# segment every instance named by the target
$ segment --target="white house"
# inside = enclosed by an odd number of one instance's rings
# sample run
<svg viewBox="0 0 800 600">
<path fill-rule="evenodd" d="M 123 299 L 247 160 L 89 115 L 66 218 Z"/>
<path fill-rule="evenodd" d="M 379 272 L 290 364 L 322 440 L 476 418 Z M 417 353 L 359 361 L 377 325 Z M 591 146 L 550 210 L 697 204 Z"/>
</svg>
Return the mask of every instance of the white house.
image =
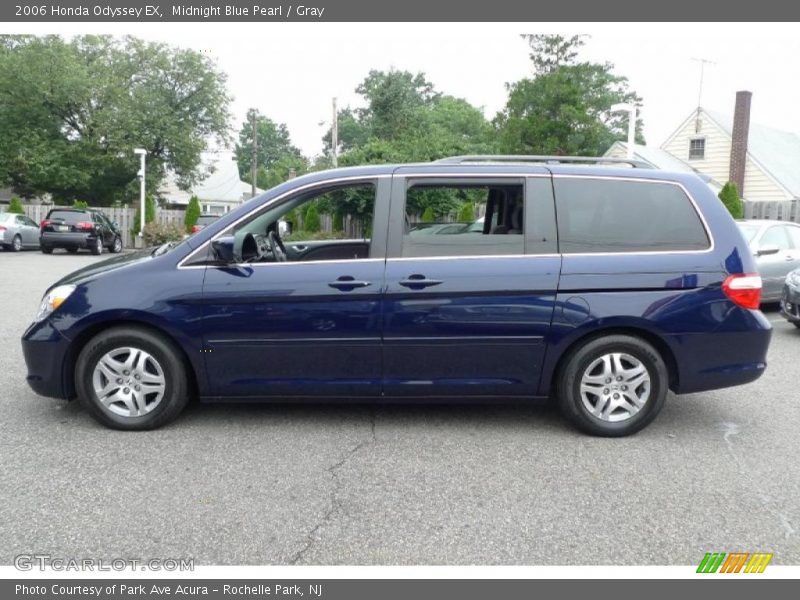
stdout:
<svg viewBox="0 0 800 600">
<path fill-rule="evenodd" d="M 159 193 L 165 204 L 177 208 L 185 208 L 193 195 L 197 196 L 200 202 L 201 210 L 204 214 L 224 214 L 251 197 L 251 184 L 242 181 L 239 174 L 238 165 L 232 152 L 222 152 L 208 153 L 204 155 L 201 169 L 208 174 L 188 191 L 181 190 L 177 184 L 177 179 L 174 173 L 168 172 L 160 188 Z M 257 188 L 256 193 L 263 191 Z"/>
<path fill-rule="evenodd" d="M 736 102 L 733 116 L 699 107 L 686 117 L 659 149 L 636 146 L 635 153 L 656 167 L 672 170 L 693 170 L 710 178 L 712 187 L 718 188 L 728 181 L 735 181 L 743 199 L 751 201 L 782 201 L 800 199 L 800 136 L 794 133 L 775 129 L 750 122 L 750 106 L 752 93 L 740 90 L 736 96 Z M 625 157 L 625 144 L 617 142 L 608 150 L 606 156 Z"/>
</svg>

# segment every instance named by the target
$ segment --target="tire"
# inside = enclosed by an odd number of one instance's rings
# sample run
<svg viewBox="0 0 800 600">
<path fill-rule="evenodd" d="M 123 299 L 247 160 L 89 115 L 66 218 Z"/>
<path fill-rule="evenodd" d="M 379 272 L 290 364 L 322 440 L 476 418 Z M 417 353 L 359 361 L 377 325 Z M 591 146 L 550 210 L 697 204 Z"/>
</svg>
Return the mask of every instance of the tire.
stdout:
<svg viewBox="0 0 800 600">
<path fill-rule="evenodd" d="M 19 235 L 15 235 L 12 241 L 12 243 L 10 247 L 12 251 L 17 252 L 21 251 L 22 249 L 22 241 L 20 236 Z"/>
<path fill-rule="evenodd" d="M 800 329 L 800 322 L 792 322 L 792 323 L 796 328 Z"/>
<path fill-rule="evenodd" d="M 77 247 L 69 247 L 68 249 L 67 247 L 67 251 L 72 254 L 77 254 L 79 250 Z"/>
<path fill-rule="evenodd" d="M 110 252 L 114 253 L 118 253 L 122 251 L 122 242 L 119 236 L 116 236 L 112 244 L 109 248 Z"/>
<path fill-rule="evenodd" d="M 151 430 L 167 424 L 176 418 L 186 406 L 190 393 L 186 370 L 177 347 L 169 340 L 146 329 L 126 326 L 109 329 L 92 338 L 81 351 L 75 367 L 76 390 L 80 403 L 98 422 L 110 428 L 122 430 Z M 141 384 L 141 388 L 153 391 L 136 394 L 135 387 Z M 125 368 L 125 361 L 132 361 L 135 368 Z M 107 389 L 105 404 L 101 399 L 101 393 Z"/>
<path fill-rule="evenodd" d="M 103 251 L 103 247 L 102 238 L 98 236 L 95 240 L 95 242 L 90 246 L 90 250 L 93 255 L 100 255 Z"/>
<path fill-rule="evenodd" d="M 667 367 L 662 357 L 652 345 L 637 337 L 626 335 L 610 335 L 590 340 L 571 352 L 557 379 L 556 391 L 561 412 L 575 426 L 588 434 L 606 437 L 620 437 L 632 434 L 646 427 L 660 412 L 666 400 L 669 379 Z"/>
<path fill-rule="evenodd" d="M 52 254 L 53 252 L 53 248 L 48 246 L 41 246 L 40 250 L 41 248 L 42 253 L 47 254 Z"/>
</svg>

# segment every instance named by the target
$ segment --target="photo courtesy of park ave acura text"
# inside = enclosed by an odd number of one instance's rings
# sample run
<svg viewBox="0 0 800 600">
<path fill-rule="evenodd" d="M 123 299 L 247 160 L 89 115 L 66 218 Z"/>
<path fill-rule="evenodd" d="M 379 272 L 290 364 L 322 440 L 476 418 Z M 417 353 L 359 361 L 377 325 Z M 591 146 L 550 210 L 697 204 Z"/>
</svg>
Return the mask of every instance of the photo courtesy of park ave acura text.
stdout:
<svg viewBox="0 0 800 600">
<path fill-rule="evenodd" d="M 23 584 L 100 585 L 99 597 L 117 598 L 112 579 L 142 579 L 147 597 L 158 581 L 231 577 L 190 595 L 358 597 L 327 578 L 401 579 L 396 596 L 435 596 L 409 587 L 417 577 L 527 579 L 648 578 L 766 581 L 800 575 L 800 402 L 800 81 L 792 72 L 800 41 L 796 23 L 652 23 L 422 22 L 343 22 L 335 5 L 172 4 L 154 8 L 131 2 L 142 14 L 77 15 L 25 14 L 0 26 L 0 566 L 0 575 Z M 239 576 L 272 590 L 225 593 Z"/>
</svg>

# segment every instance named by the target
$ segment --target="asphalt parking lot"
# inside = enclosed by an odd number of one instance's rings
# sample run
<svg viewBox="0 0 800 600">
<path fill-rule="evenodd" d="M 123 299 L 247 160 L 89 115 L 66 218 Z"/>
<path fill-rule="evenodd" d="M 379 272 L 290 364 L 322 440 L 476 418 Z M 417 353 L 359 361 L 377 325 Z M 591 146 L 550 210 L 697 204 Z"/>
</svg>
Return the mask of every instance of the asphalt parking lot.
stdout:
<svg viewBox="0 0 800 600">
<path fill-rule="evenodd" d="M 773 564 L 800 564 L 800 331 L 781 319 L 774 308 L 767 312 L 775 327 L 767 373 L 758 382 L 742 387 L 669 399 L 664 410 L 652 426 L 633 437 L 615 440 L 591 438 L 574 431 L 548 406 L 508 406 L 192 405 L 173 425 L 154 432 L 124 433 L 102 428 L 75 404 L 40 398 L 28 389 L 19 338 L 34 314 L 44 289 L 61 275 L 103 257 L 82 254 L 0 253 L 0 540 L 0 564 L 11 564 L 16 554 L 44 553 L 61 557 L 193 557 L 198 564 L 697 564 L 707 551 L 773 551 Z"/>
</svg>

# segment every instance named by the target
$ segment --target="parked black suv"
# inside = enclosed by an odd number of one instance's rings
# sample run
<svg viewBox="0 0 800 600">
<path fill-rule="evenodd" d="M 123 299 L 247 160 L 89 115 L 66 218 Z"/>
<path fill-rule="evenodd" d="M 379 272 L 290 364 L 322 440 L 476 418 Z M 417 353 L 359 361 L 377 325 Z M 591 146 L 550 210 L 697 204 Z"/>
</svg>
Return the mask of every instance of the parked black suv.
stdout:
<svg viewBox="0 0 800 600">
<path fill-rule="evenodd" d="M 46 217 L 40 224 L 40 246 L 43 253 L 50 254 L 56 248 L 64 248 L 73 253 L 82 248 L 88 249 L 95 255 L 101 254 L 104 246 L 114 253 L 122 251 L 122 235 L 115 223 L 111 222 L 101 211 L 93 209 L 55 208 L 49 211 Z"/>
</svg>

